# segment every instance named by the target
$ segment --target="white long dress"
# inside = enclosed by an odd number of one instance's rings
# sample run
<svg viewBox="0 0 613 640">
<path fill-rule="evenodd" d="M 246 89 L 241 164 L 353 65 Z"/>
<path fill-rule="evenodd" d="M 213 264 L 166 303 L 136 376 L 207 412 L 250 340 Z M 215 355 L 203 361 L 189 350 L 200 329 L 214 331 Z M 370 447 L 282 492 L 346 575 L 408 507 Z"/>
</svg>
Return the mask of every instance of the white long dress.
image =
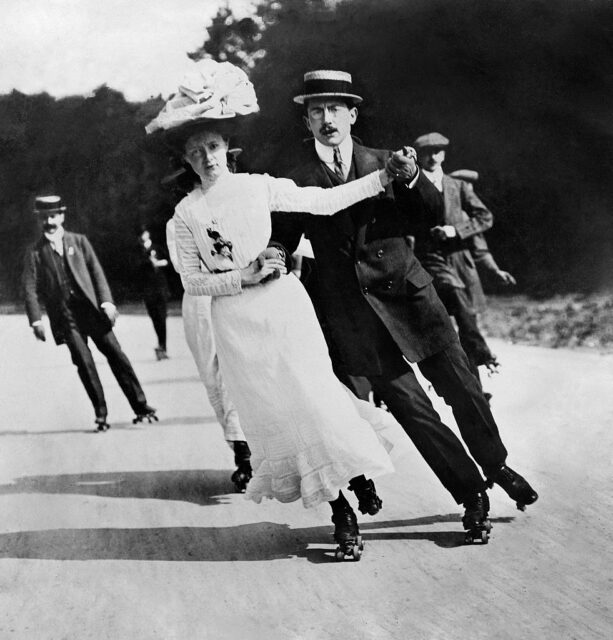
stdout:
<svg viewBox="0 0 613 640">
<path fill-rule="evenodd" d="M 302 499 L 305 508 L 335 499 L 351 478 L 362 474 L 372 478 L 394 470 L 387 452 L 374 430 L 389 427 L 389 415 L 352 396 L 334 376 L 326 345 L 309 298 L 299 280 L 290 274 L 264 284 L 241 288 L 239 269 L 248 266 L 268 244 L 271 231 L 270 211 L 306 211 L 327 216 L 366 197 L 373 197 L 383 189 L 375 172 L 365 178 L 329 190 L 312 187 L 300 189 L 291 181 L 263 175 L 225 174 L 206 193 L 197 188 L 176 206 L 175 217 L 179 269 L 186 291 L 192 295 L 213 295 L 212 318 L 222 376 L 241 418 L 241 424 L 252 452 L 253 479 L 248 484 L 246 497 L 260 503 L 263 496 L 286 502 Z M 202 260 L 210 273 L 200 270 Z"/>
</svg>

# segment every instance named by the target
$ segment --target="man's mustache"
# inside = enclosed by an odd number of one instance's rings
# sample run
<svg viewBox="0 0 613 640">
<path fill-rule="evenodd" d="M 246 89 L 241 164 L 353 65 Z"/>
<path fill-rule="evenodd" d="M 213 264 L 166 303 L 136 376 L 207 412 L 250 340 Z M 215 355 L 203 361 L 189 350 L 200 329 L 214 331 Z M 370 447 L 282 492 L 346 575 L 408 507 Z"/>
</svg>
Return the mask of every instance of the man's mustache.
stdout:
<svg viewBox="0 0 613 640">
<path fill-rule="evenodd" d="M 320 128 L 320 133 L 324 135 L 326 135 L 337 132 L 337 128 L 325 125 Z"/>
<path fill-rule="evenodd" d="M 57 228 L 57 225 L 49 223 L 45 223 L 43 224 L 43 228 L 45 231 L 49 231 L 53 230 Z"/>
</svg>

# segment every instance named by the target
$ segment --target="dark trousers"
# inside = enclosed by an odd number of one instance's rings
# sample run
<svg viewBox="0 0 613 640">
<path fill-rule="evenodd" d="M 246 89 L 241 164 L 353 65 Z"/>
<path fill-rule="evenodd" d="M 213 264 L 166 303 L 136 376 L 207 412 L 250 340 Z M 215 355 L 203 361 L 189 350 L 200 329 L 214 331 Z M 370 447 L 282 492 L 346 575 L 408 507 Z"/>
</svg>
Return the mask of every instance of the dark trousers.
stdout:
<svg viewBox="0 0 613 640">
<path fill-rule="evenodd" d="M 165 350 L 167 341 L 166 334 L 167 305 L 165 297 L 160 295 L 153 295 L 151 296 L 145 296 L 144 300 L 147 311 L 152 321 L 158 342 L 158 346 Z"/>
<path fill-rule="evenodd" d="M 404 373 L 395 372 L 392 376 L 381 375 L 368 377 L 374 391 L 385 403 L 439 479 L 458 503 L 462 503 L 473 494 L 485 488 L 485 483 L 477 467 L 451 429 L 444 424 L 410 366 L 406 365 Z M 431 384 L 436 392 L 451 407 L 462 437 L 471 454 L 487 475 L 496 469 L 506 460 L 507 452 L 501 440 L 498 429 L 478 381 L 472 373 L 466 356 L 458 343 L 454 343 L 446 349 L 418 363 L 420 371 Z"/>
<path fill-rule="evenodd" d="M 484 338 L 478 326 L 476 313 L 465 289 L 447 286 L 436 289 L 449 315 L 454 317 L 457 326 L 459 339 L 463 349 L 467 356 L 471 370 L 475 376 L 479 378 L 478 366 L 489 363 L 495 359 Z"/>
<path fill-rule="evenodd" d="M 88 337 L 92 340 L 101 353 L 105 356 L 116 379 L 133 410 L 137 413 L 146 405 L 146 397 L 128 358 L 122 349 L 113 331 L 107 328 L 95 314 L 99 313 L 84 302 L 72 301 L 66 306 L 64 334 L 73 362 L 77 368 L 79 376 L 95 410 L 96 417 L 107 418 L 107 407 L 102 386 L 88 342 Z"/>
</svg>

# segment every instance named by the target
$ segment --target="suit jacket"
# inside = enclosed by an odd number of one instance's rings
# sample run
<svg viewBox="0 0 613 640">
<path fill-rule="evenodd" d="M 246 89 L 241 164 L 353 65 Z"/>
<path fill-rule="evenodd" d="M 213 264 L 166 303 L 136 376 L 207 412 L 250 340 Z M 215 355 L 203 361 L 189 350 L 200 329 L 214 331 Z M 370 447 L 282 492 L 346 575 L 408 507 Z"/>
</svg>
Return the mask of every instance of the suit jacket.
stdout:
<svg viewBox="0 0 613 640">
<path fill-rule="evenodd" d="M 64 308 L 63 292 L 54 267 L 52 249 L 44 236 L 28 248 L 23 275 L 26 312 L 30 323 L 41 320 L 42 314 L 41 304 L 46 308 L 56 344 L 63 344 L 66 340 L 64 329 Z M 65 231 L 63 240 L 65 261 L 73 277 L 82 299 L 86 300 L 96 312 L 92 317 L 98 317 L 102 327 L 111 330 L 111 323 L 101 309 L 101 304 L 105 302 L 113 302 L 111 292 L 102 268 L 90 243 L 84 235 Z"/>
<path fill-rule="evenodd" d="M 416 258 L 410 245 L 408 217 L 423 206 L 420 191 L 426 178 L 421 175 L 415 188 L 389 186 L 381 196 L 363 201 L 331 216 L 313 216 L 306 214 L 274 214 L 272 240 L 283 245 L 290 254 L 294 251 L 303 232 L 309 239 L 313 248 L 319 279 L 318 303 L 346 372 L 355 375 L 378 375 L 389 370 L 390 352 L 398 359 L 398 348 L 409 361 L 416 362 L 442 350 L 455 340 L 456 336 L 447 314 L 431 284 L 432 279 Z M 311 142 L 296 168 L 286 174 L 300 186 L 333 187 L 338 181 L 319 159 Z M 370 149 L 354 143 L 352 170 L 357 178 L 384 167 L 389 154 L 386 150 Z"/>
<path fill-rule="evenodd" d="M 450 287 L 465 289 L 476 308 L 482 307 L 485 301 L 483 291 L 471 249 L 482 233 L 493 226 L 493 216 L 478 197 L 469 183 L 444 175 L 442 196 L 433 185 L 424 185 L 424 202 L 427 208 L 420 216 L 412 217 L 411 232 L 415 239 L 415 251 L 424 266 L 433 277 L 435 288 Z M 438 225 L 450 225 L 456 228 L 457 237 L 438 242 L 430 235 L 430 228 Z"/>
</svg>

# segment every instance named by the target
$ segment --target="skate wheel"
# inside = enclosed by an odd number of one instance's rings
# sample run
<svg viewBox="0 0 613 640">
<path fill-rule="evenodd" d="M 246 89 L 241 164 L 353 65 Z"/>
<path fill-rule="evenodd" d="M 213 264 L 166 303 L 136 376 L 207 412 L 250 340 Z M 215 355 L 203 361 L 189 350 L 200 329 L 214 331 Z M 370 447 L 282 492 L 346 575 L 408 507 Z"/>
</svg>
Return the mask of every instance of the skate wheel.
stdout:
<svg viewBox="0 0 613 640">
<path fill-rule="evenodd" d="M 343 550 L 339 547 L 338 547 L 335 552 L 335 559 L 338 561 L 343 561 L 345 557 L 345 554 Z"/>
<path fill-rule="evenodd" d="M 362 551 L 359 545 L 354 545 L 352 549 L 352 556 L 354 561 L 358 561 L 361 559 Z"/>
<path fill-rule="evenodd" d="M 486 530 L 482 530 L 481 533 L 480 539 L 482 544 L 488 544 L 489 539 L 489 535 L 487 531 Z"/>
<path fill-rule="evenodd" d="M 526 505 L 521 503 L 516 503 L 517 509 L 523 512 L 526 510 Z"/>
<path fill-rule="evenodd" d="M 364 549 L 365 543 L 362 537 L 363 536 L 358 536 L 357 539 L 357 545 L 360 551 L 361 551 Z"/>
<path fill-rule="evenodd" d="M 474 540 L 473 537 L 470 532 L 468 532 L 465 534 L 464 543 L 467 544 L 473 544 Z"/>
</svg>

